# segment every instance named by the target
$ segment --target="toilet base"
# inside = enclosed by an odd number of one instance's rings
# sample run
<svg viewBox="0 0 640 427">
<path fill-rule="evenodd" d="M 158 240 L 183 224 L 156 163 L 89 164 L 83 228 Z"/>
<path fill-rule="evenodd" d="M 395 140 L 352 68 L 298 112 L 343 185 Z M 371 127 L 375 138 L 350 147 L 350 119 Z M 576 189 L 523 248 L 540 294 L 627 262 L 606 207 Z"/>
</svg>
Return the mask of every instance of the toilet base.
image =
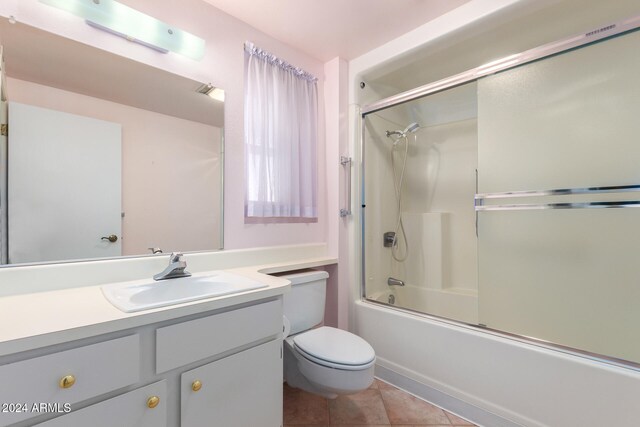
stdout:
<svg viewBox="0 0 640 427">
<path fill-rule="evenodd" d="M 305 359 L 296 352 L 292 347 L 292 343 L 285 340 L 284 347 L 283 361 L 284 365 L 284 379 L 290 387 L 301 389 L 330 399 L 334 399 L 340 395 L 354 394 L 369 387 L 373 381 L 374 371 L 374 365 L 361 371 L 346 371 L 319 366 Z M 319 384 L 314 382 L 309 378 L 316 378 L 326 382 Z"/>
<path fill-rule="evenodd" d="M 304 377 L 297 366 L 298 362 L 295 356 L 287 345 L 284 345 L 283 364 L 284 362 L 284 379 L 290 387 L 296 388 L 330 399 L 335 399 L 338 395 L 318 387 L 313 384 Z"/>
</svg>

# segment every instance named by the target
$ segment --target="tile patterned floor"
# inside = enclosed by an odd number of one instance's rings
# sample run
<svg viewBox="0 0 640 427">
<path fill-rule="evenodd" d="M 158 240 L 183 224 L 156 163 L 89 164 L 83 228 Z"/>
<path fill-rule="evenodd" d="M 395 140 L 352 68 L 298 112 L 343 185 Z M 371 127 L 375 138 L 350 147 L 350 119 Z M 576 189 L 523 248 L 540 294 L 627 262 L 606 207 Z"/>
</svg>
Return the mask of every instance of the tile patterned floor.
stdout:
<svg viewBox="0 0 640 427">
<path fill-rule="evenodd" d="M 418 427 L 473 426 L 475 425 L 377 379 L 370 388 L 354 395 L 341 396 L 334 400 L 330 400 L 284 385 L 284 427 L 304 426 L 309 427 L 358 427 L 375 426 Z"/>
</svg>

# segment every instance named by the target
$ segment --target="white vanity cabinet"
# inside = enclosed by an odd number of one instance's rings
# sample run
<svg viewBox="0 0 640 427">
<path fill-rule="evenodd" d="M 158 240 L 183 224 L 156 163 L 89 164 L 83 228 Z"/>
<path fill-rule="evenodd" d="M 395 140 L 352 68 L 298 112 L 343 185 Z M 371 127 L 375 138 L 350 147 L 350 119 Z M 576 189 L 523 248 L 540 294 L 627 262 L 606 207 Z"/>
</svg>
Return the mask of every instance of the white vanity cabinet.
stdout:
<svg viewBox="0 0 640 427">
<path fill-rule="evenodd" d="M 280 427 L 282 423 L 282 297 L 278 295 L 267 298 L 161 321 L 88 338 L 84 341 L 62 343 L 57 347 L 35 348 L 22 359 L 19 354 L 0 356 L 0 402 L 28 403 L 30 410 L 21 412 L 0 412 L 0 426 L 24 427 L 37 425 L 43 427 L 189 427 L 193 426 L 248 427 Z M 41 411 L 32 411 L 33 403 L 53 404 Z"/>
<path fill-rule="evenodd" d="M 0 402 L 3 406 L 0 413 L 0 426 L 5 426 L 46 413 L 57 412 L 63 413 L 65 404 L 73 408 L 76 403 L 140 382 L 140 337 L 136 334 L 124 337 L 53 353 L 0 366 Z"/>
<path fill-rule="evenodd" d="M 282 380 L 283 376 L 282 343 L 282 301 L 278 299 L 160 328 L 156 332 L 157 363 L 155 368 L 158 373 L 177 368 L 213 355 L 222 355 L 220 359 L 188 371 L 181 375 L 181 427 L 207 426 L 234 427 L 279 427 L 282 422 Z"/>
<path fill-rule="evenodd" d="M 167 423 L 167 388 L 165 380 L 131 391 L 121 395 L 54 419 L 37 425 L 39 427 L 115 427 L 165 427 Z"/>
<path fill-rule="evenodd" d="M 282 342 L 278 340 L 269 342 L 186 372 L 181 375 L 181 427 L 197 427 L 201 426 L 222 427 L 279 427 L 282 423 Z"/>
</svg>

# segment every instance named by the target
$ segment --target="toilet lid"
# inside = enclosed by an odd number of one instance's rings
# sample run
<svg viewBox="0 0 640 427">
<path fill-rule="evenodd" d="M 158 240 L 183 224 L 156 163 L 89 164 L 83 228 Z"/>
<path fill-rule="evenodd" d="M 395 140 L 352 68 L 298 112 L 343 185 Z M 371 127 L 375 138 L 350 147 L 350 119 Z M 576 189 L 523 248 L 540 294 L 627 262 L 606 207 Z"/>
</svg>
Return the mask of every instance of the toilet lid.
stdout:
<svg viewBox="0 0 640 427">
<path fill-rule="evenodd" d="M 349 332 L 331 327 L 321 327 L 296 335 L 293 340 L 296 347 L 316 359 L 334 364 L 353 366 L 365 365 L 371 363 L 375 358 L 375 353 L 372 347 L 363 339 Z"/>
</svg>

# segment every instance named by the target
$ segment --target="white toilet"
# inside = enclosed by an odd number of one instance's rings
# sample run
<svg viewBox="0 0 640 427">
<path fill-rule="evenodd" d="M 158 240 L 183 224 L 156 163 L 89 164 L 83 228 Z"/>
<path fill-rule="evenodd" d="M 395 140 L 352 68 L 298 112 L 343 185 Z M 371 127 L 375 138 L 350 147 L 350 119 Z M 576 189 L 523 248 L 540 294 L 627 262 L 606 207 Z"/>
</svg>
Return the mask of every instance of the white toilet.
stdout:
<svg viewBox="0 0 640 427">
<path fill-rule="evenodd" d="M 325 326 L 314 328 L 324 320 L 326 281 L 329 275 L 323 271 L 307 270 L 300 272 L 280 276 L 291 281 L 291 292 L 284 295 L 284 378 L 291 387 L 298 388 L 329 398 L 335 398 L 339 395 L 355 393 L 365 389 L 373 382 L 374 374 L 375 353 L 372 347 L 363 339 L 347 331 Z"/>
</svg>

